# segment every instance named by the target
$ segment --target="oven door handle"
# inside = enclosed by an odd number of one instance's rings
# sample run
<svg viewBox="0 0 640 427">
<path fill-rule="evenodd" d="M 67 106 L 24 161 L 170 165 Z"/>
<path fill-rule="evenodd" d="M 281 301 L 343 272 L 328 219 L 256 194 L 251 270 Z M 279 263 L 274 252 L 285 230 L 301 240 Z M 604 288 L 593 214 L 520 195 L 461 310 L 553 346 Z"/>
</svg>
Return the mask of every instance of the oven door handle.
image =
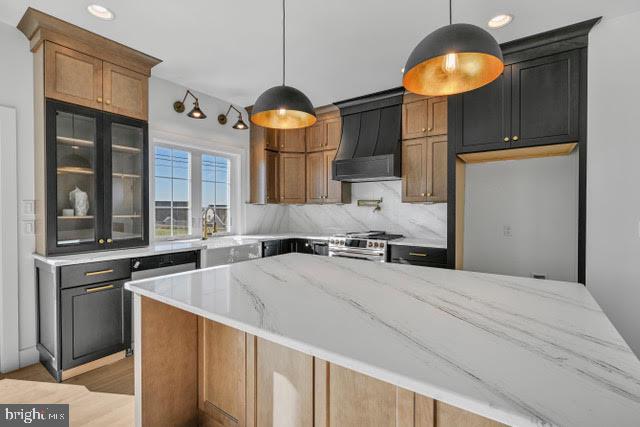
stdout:
<svg viewBox="0 0 640 427">
<path fill-rule="evenodd" d="M 381 251 L 376 252 L 362 251 L 355 249 L 352 248 L 350 249 L 330 248 L 330 252 L 331 251 L 335 253 L 346 254 L 355 254 L 369 256 L 373 256 L 380 257 L 384 256 L 384 252 L 379 252 Z"/>
</svg>

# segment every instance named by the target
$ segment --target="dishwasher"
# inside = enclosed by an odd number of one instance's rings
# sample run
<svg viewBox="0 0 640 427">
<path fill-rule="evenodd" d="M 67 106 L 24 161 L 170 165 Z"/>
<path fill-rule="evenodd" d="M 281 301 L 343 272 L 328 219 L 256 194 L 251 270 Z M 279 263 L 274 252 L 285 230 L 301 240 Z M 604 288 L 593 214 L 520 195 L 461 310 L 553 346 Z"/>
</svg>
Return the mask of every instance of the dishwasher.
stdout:
<svg viewBox="0 0 640 427">
<path fill-rule="evenodd" d="M 187 252 L 181 252 L 133 258 L 131 260 L 131 279 L 132 281 L 162 276 L 183 272 L 195 270 L 200 268 L 200 251 L 189 251 Z M 131 348 L 134 349 L 134 344 L 135 340 L 133 322 L 133 298 L 132 300 L 132 313 L 131 317 L 132 321 L 131 328 L 132 333 Z"/>
</svg>

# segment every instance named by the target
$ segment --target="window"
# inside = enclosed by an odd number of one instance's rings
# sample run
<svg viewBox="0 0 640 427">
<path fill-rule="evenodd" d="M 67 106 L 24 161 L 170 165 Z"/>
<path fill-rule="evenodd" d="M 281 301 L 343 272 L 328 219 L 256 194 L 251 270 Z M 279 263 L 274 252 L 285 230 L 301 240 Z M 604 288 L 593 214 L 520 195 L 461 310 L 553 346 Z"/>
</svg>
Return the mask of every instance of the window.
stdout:
<svg viewBox="0 0 640 427">
<path fill-rule="evenodd" d="M 191 153 L 182 150 L 157 146 L 155 152 L 155 236 L 160 238 L 167 237 L 187 236 L 192 234 L 191 225 Z"/>
<path fill-rule="evenodd" d="M 215 213 L 215 233 L 231 233 L 238 222 L 233 220 L 233 215 L 239 215 L 240 209 L 238 205 L 240 198 L 239 166 L 241 155 L 236 153 L 215 153 L 196 148 L 171 144 L 163 142 L 153 148 L 155 190 L 151 197 L 155 213 L 155 239 L 179 239 L 200 237 L 202 233 L 202 218 L 206 209 L 212 207 Z"/>
<path fill-rule="evenodd" d="M 202 169 L 202 182 L 201 189 L 202 213 L 209 207 L 213 207 L 215 214 L 215 228 L 216 232 L 229 232 L 230 206 L 230 160 L 226 158 L 207 154 L 203 154 L 201 159 Z"/>
</svg>

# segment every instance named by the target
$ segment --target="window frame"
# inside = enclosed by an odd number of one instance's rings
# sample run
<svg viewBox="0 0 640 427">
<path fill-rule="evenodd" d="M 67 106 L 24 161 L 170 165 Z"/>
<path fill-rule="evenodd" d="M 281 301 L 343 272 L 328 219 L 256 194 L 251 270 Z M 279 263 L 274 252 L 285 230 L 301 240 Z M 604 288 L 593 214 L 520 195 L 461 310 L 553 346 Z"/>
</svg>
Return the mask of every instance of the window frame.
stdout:
<svg viewBox="0 0 640 427">
<path fill-rule="evenodd" d="M 213 145 L 208 141 L 185 141 L 175 136 L 167 137 L 155 137 L 151 139 L 149 154 L 150 160 L 150 171 L 153 175 L 150 180 L 149 216 L 151 241 L 174 241 L 200 239 L 202 235 L 202 220 L 201 216 L 202 204 L 202 154 L 225 158 L 229 160 L 229 209 L 231 214 L 228 219 L 229 225 L 227 231 L 214 233 L 214 237 L 236 234 L 240 233 L 242 215 L 240 202 L 242 190 L 241 171 L 243 158 L 241 150 L 237 150 L 232 147 L 225 147 L 220 144 Z M 191 206 L 190 210 L 191 234 L 178 236 L 155 236 L 155 202 L 156 198 L 155 179 L 155 153 L 156 147 L 188 151 L 191 157 L 190 184 Z"/>
</svg>

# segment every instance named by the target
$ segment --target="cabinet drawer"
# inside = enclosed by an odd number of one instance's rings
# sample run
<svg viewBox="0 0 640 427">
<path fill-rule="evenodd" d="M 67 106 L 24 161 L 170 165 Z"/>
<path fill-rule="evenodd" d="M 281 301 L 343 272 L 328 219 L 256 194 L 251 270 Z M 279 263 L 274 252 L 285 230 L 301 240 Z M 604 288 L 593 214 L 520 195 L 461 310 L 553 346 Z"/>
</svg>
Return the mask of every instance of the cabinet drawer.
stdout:
<svg viewBox="0 0 640 427">
<path fill-rule="evenodd" d="M 404 263 L 438 267 L 445 266 L 447 262 L 446 249 L 440 248 L 434 248 L 413 246 L 395 245 L 390 245 L 390 261 L 396 263 Z"/>
<path fill-rule="evenodd" d="M 130 259 L 123 259 L 117 260 L 76 265 L 61 267 L 61 279 L 60 281 L 62 289 L 84 285 L 122 279 L 126 279 L 130 277 Z"/>
</svg>

